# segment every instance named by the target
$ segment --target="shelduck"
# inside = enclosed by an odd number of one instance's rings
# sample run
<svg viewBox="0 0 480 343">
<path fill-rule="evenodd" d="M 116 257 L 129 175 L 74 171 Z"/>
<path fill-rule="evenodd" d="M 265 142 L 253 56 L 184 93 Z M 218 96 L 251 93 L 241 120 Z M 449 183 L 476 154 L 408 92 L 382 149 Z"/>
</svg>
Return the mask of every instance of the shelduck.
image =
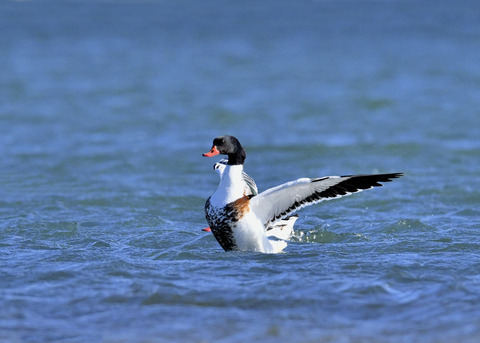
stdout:
<svg viewBox="0 0 480 343">
<path fill-rule="evenodd" d="M 266 253 L 279 253 L 287 246 L 286 240 L 275 240 L 267 237 L 267 228 L 273 225 L 302 208 L 319 202 L 338 198 L 375 187 L 382 186 L 381 182 L 388 182 L 403 175 L 403 173 L 361 175 L 327 176 L 319 178 L 301 178 L 269 189 L 259 194 L 250 194 L 246 191 L 243 176 L 243 167 L 247 154 L 238 139 L 232 136 L 226 135 L 214 139 L 211 150 L 202 156 L 211 157 L 221 154 L 229 157 L 217 189 L 207 200 L 205 206 L 206 218 L 214 236 L 225 251 L 250 251 Z"/>
</svg>

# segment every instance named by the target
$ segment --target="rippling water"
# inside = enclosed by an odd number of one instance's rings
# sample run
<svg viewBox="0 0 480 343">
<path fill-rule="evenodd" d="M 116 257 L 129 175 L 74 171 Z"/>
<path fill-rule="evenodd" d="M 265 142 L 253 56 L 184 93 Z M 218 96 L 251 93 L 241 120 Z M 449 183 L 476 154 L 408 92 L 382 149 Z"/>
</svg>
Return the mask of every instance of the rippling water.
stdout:
<svg viewBox="0 0 480 343">
<path fill-rule="evenodd" d="M 44 1 L 16 2 L 1 2 L 0 72 L 0 337 L 3 342 L 363 342 L 477 342 L 480 338 L 480 196 L 479 189 L 480 123 L 479 4 L 474 1 L 385 1 L 217 2 Z M 203 209 L 206 198 L 214 191 L 219 179 L 212 169 L 214 159 L 201 158 L 215 136 L 229 133 L 238 137 L 247 150 L 246 171 L 255 178 L 260 190 L 300 177 L 379 172 L 405 172 L 406 176 L 380 188 L 301 210 L 295 236 L 283 254 L 224 253 L 211 235 L 200 230 L 206 226 Z"/>
</svg>

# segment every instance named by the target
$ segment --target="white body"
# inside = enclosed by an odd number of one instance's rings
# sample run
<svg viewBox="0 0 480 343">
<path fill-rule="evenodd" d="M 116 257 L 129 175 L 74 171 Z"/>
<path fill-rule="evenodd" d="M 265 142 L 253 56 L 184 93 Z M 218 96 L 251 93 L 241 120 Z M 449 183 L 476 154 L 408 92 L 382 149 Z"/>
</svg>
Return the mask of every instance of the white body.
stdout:
<svg viewBox="0 0 480 343">
<path fill-rule="evenodd" d="M 249 205 L 246 206 L 244 215 L 240 220 L 236 222 L 233 232 L 238 250 L 245 251 L 253 251 L 267 253 L 276 253 L 282 251 L 288 244 L 284 241 L 269 240 L 265 230 L 265 226 L 257 216 L 251 209 Z M 213 208 L 222 208 L 231 203 L 245 196 L 245 184 L 242 177 L 243 165 L 226 165 L 223 171 L 219 185 L 215 193 L 211 196 L 210 201 Z"/>
<path fill-rule="evenodd" d="M 235 166 L 226 165 L 220 178 L 220 182 L 217 189 L 210 199 L 211 204 L 216 207 L 223 207 L 232 202 L 238 199 L 243 197 L 245 193 L 244 188 L 244 183 L 242 177 L 243 165 L 233 165 Z"/>
<path fill-rule="evenodd" d="M 282 240 L 288 240 L 292 238 L 293 232 L 293 228 L 295 223 L 298 218 L 297 216 L 291 216 L 291 217 L 281 220 L 277 223 L 268 227 L 266 230 L 266 236 L 270 238 L 276 238 Z M 253 196 L 258 194 L 258 190 L 255 182 L 256 181 L 243 171 L 241 172 L 243 184 L 243 195 Z M 228 161 L 228 159 L 222 159 L 214 165 L 214 169 L 222 180 Z"/>
</svg>

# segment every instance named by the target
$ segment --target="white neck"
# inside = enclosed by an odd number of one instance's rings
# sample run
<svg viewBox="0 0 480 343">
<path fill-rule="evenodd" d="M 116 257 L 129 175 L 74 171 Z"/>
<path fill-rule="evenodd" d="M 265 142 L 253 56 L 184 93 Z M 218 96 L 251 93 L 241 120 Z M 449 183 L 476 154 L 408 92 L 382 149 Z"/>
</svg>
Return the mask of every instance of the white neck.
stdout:
<svg viewBox="0 0 480 343">
<path fill-rule="evenodd" d="M 242 174 L 243 169 L 243 165 L 227 165 L 224 171 L 217 189 L 210 199 L 212 205 L 222 207 L 244 196 L 244 186 Z"/>
</svg>

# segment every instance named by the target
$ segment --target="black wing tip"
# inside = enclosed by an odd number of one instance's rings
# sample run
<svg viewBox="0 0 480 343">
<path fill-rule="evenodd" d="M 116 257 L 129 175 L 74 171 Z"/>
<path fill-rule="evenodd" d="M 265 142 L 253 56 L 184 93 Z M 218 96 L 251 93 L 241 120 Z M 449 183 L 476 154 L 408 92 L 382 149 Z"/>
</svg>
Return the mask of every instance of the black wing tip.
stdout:
<svg viewBox="0 0 480 343">
<path fill-rule="evenodd" d="M 370 176 L 378 178 L 380 182 L 388 182 L 392 181 L 392 179 L 398 178 L 404 176 L 404 173 L 402 172 L 398 173 L 394 173 L 382 174 L 373 174 Z"/>
<path fill-rule="evenodd" d="M 339 183 L 343 183 L 349 180 L 356 179 L 361 179 L 370 180 L 373 184 L 369 186 L 383 186 L 377 182 L 390 182 L 394 180 L 392 179 L 398 178 L 404 176 L 404 172 L 397 172 L 399 173 L 376 174 L 368 174 L 346 175 L 339 176 L 342 178 L 346 178 L 348 179 Z M 324 177 L 311 179 L 311 183 L 322 181 L 330 178 L 328 177 Z M 361 188 L 364 189 L 366 188 Z"/>
<path fill-rule="evenodd" d="M 389 182 L 393 180 L 391 179 L 399 178 L 403 176 L 404 176 L 404 174 L 403 172 L 399 172 L 399 173 L 379 174 L 376 174 L 380 177 L 384 177 L 389 180 L 382 181 L 385 182 Z"/>
<path fill-rule="evenodd" d="M 384 175 L 389 176 L 393 178 L 397 178 L 405 175 L 404 174 L 403 172 L 397 172 L 395 173 L 379 174 L 371 174 L 374 175 Z"/>
<path fill-rule="evenodd" d="M 371 186 L 381 186 L 383 185 L 378 182 L 390 182 L 397 178 L 404 176 L 403 172 L 399 173 L 395 173 L 381 174 L 361 175 L 358 176 L 360 177 L 364 176 L 375 182 L 375 184 Z M 357 176 L 352 176 L 355 177 Z"/>
<path fill-rule="evenodd" d="M 382 179 L 392 179 L 401 177 L 405 175 L 403 172 L 397 172 L 399 173 L 395 173 L 375 174 L 367 174 L 347 175 L 343 175 L 340 177 L 347 177 L 351 178 L 362 177 L 374 177 Z"/>
<path fill-rule="evenodd" d="M 337 185 L 347 190 L 352 193 L 362 190 L 370 189 L 370 188 L 383 186 L 382 183 L 387 182 L 393 181 L 393 179 L 398 178 L 404 175 L 403 173 L 389 173 L 387 174 L 375 174 L 351 175 L 341 176 L 347 178 Z"/>
</svg>

